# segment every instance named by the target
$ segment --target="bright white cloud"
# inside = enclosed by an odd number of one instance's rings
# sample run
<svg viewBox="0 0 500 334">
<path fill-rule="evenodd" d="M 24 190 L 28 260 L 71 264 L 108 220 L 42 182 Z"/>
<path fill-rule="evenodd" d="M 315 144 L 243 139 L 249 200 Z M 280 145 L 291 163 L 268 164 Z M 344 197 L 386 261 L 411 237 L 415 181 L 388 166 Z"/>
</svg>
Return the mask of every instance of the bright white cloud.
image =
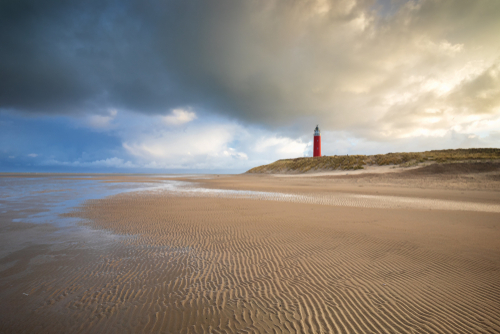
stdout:
<svg viewBox="0 0 500 334">
<path fill-rule="evenodd" d="M 222 152 L 226 149 L 225 145 L 232 139 L 232 130 L 220 125 L 213 125 L 210 127 L 196 127 L 189 131 L 185 132 L 167 131 L 157 134 L 152 137 L 145 135 L 140 138 L 132 139 L 132 141 L 123 143 L 124 148 L 133 155 L 145 158 L 162 159 L 170 159 L 183 157 L 186 155 L 216 155 Z"/>
<path fill-rule="evenodd" d="M 186 128 L 165 127 L 163 122 L 164 116 L 147 116 L 130 113 L 121 113 L 121 118 L 117 120 L 116 134 L 121 140 L 124 151 L 135 165 L 146 168 L 191 169 L 232 169 L 242 171 L 249 169 L 259 164 L 269 163 L 278 159 L 308 155 L 309 139 L 294 139 L 282 135 L 278 136 L 270 131 L 263 129 L 241 125 L 223 118 L 206 117 L 202 119 L 195 119 Z"/>
<path fill-rule="evenodd" d="M 165 116 L 163 118 L 163 122 L 168 125 L 181 125 L 192 121 L 196 119 L 197 117 L 195 113 L 191 111 L 182 109 L 173 109 L 171 115 Z"/>
<path fill-rule="evenodd" d="M 263 137 L 258 139 L 255 144 L 253 148 L 255 152 L 261 153 L 271 151 L 277 154 L 278 157 L 298 157 L 303 156 L 307 148 L 308 144 L 300 139 L 296 140 L 285 137 L 281 137 L 272 136 L 268 137 Z"/>
<path fill-rule="evenodd" d="M 234 148 L 229 148 L 223 152 L 223 155 L 230 157 L 231 157 L 242 160 L 248 160 L 248 157 L 246 153 L 236 151 Z"/>
<path fill-rule="evenodd" d="M 142 129 L 133 133 L 123 133 L 123 148 L 142 165 L 148 168 L 181 168 L 185 169 L 216 168 L 241 168 L 241 162 L 248 160 L 247 154 L 231 146 L 232 142 L 237 138 L 237 134 L 243 131 L 238 125 L 230 123 L 198 122 L 183 130 L 162 127 L 158 125 Z"/>
</svg>

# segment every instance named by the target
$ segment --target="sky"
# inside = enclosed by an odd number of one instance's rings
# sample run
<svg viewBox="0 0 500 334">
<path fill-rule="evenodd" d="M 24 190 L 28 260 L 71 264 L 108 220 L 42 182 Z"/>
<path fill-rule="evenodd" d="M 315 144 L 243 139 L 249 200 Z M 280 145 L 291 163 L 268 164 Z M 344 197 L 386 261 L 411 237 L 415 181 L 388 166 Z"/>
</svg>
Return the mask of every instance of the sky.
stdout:
<svg viewBox="0 0 500 334">
<path fill-rule="evenodd" d="M 494 0 L 85 0 L 0 0 L 0 172 L 238 173 L 279 159 L 312 156 L 313 131 L 317 124 L 322 131 L 322 155 L 371 154 L 481 147 L 500 147 L 500 1 Z"/>
</svg>

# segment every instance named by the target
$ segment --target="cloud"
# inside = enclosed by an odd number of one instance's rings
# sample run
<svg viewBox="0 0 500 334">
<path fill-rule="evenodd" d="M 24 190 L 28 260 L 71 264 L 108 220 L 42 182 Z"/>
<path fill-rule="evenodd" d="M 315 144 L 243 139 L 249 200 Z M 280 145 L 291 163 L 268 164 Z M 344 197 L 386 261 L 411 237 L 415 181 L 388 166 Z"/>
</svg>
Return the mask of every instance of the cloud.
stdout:
<svg viewBox="0 0 500 334">
<path fill-rule="evenodd" d="M 209 127 L 196 127 L 192 130 L 187 132 L 163 132 L 150 137 L 146 134 L 129 142 L 124 142 L 123 147 L 132 154 L 139 157 L 163 159 L 180 158 L 185 156 L 206 155 L 216 155 L 225 149 L 225 144 L 231 140 L 233 135 L 231 130 L 224 126 L 213 125 Z"/>
<path fill-rule="evenodd" d="M 272 150 L 273 151 L 280 156 L 303 156 L 305 153 L 309 145 L 301 140 L 294 140 L 290 138 L 282 137 L 271 136 L 269 137 L 263 137 L 257 140 L 253 148 L 257 152 L 261 153 Z"/>
<path fill-rule="evenodd" d="M 38 156 L 38 154 L 30 153 L 32 154 L 28 154 L 28 157 L 30 157 L 34 158 Z"/>
<path fill-rule="evenodd" d="M 242 125 L 238 123 L 227 119 L 205 115 L 192 121 L 187 128 L 165 127 L 163 122 L 164 116 L 147 116 L 147 117 L 124 113 L 121 117 L 128 118 L 126 121 L 122 120 L 121 128 L 117 135 L 122 139 L 122 146 L 125 151 L 137 165 L 146 168 L 193 169 L 233 169 L 243 171 L 249 169 L 257 164 L 268 163 L 281 158 L 289 158 L 306 155 L 308 144 L 300 140 L 295 140 L 285 136 L 279 136 L 265 129 Z"/>
<path fill-rule="evenodd" d="M 58 117 L 67 117 L 101 135 L 115 145 L 105 156 L 87 157 L 87 161 L 99 161 L 114 157 L 140 165 L 154 164 L 187 166 L 191 163 L 201 166 L 217 165 L 217 159 L 236 166 L 282 157 L 301 156 L 309 153 L 312 128 L 318 123 L 324 132 L 342 134 L 348 148 L 349 142 L 386 144 L 395 148 L 414 139 L 427 147 L 434 147 L 428 139 L 445 138 L 476 139 L 498 140 L 489 135 L 498 128 L 500 116 L 500 40 L 495 32 L 500 31 L 500 2 L 496 0 L 397 0 L 267 0 L 245 1 L 209 0 L 147 2 L 135 0 L 44 1 L 0 1 L 0 109 L 31 119 Z M 75 144 L 78 148 L 68 148 L 72 158 L 59 161 L 74 161 L 82 146 Z M 31 151 L 11 152 L 25 157 Z M 187 124 L 189 129 L 175 129 Z"/>
<path fill-rule="evenodd" d="M 221 167 L 227 167 L 227 158 L 235 158 L 245 160 L 246 154 L 238 151 L 230 146 L 234 139 L 239 127 L 234 124 L 205 124 L 199 123 L 191 125 L 188 129 L 180 130 L 164 129 L 160 127 L 147 129 L 143 129 L 133 134 L 126 134 L 122 145 L 125 150 L 142 164 L 149 167 L 159 168 L 161 166 L 164 168 L 194 168 Z"/>
<path fill-rule="evenodd" d="M 112 122 L 115 118 L 119 112 L 115 109 L 109 109 L 105 115 L 97 115 L 93 114 L 89 115 L 86 116 L 86 124 L 92 128 L 97 129 L 106 129 L 110 127 Z"/>
<path fill-rule="evenodd" d="M 163 122 L 168 125 L 181 125 L 190 122 L 198 117 L 196 115 L 194 112 L 186 110 L 180 109 L 174 109 L 173 111 L 172 109 L 172 114 L 167 116 L 163 117 Z"/>
<path fill-rule="evenodd" d="M 368 114 L 373 127 L 384 127 L 382 122 L 374 122 L 389 111 L 391 98 L 405 96 L 415 98 L 418 88 L 438 93 L 452 89 L 458 83 L 491 66 L 498 55 L 500 43 L 493 32 L 500 30 L 500 4 L 497 0 L 471 1 L 466 0 L 446 1 L 429 0 L 388 2 L 331 0 L 290 1 L 278 0 L 244 2 L 212 1 L 144 3 L 132 0 L 121 3 L 112 1 L 62 2 L 52 1 L 44 6 L 35 1 L 2 3 L 0 40 L 5 47 L 0 52 L 0 70 L 2 75 L 0 107 L 43 113 L 80 113 L 93 108 L 119 108 L 137 112 L 161 114 L 164 109 L 179 110 L 179 105 L 196 105 L 241 121 L 268 126 L 295 125 L 300 117 L 311 116 L 332 130 L 364 127 L 361 115 Z M 106 123 L 106 118 L 97 116 L 92 119 L 95 126 Z M 422 77 L 420 82 L 404 84 L 408 77 Z M 183 122 L 175 113 L 165 122 Z M 424 109 L 434 101 L 420 100 Z M 483 79 L 484 90 L 494 83 Z"/>
<path fill-rule="evenodd" d="M 308 139 L 293 139 L 264 128 L 244 125 L 229 119 L 204 114 L 190 122 L 188 127 L 165 126 L 162 115 L 143 115 L 121 110 L 116 113 L 112 126 L 98 131 L 94 128 L 80 125 L 81 118 L 61 117 L 29 118 L 13 114 L 0 113 L 0 117 L 8 125 L 0 131 L 0 169 L 15 170 L 23 166 L 31 170 L 43 169 L 56 171 L 87 170 L 127 169 L 146 172 L 153 169 L 176 170 L 219 170 L 242 172 L 258 165 L 268 163 L 280 158 L 291 158 L 308 154 Z M 11 156 L 18 156 L 17 165 L 12 162 Z M 28 155 L 35 151 L 37 156 Z"/>
<path fill-rule="evenodd" d="M 93 168 L 97 167 L 116 168 L 137 168 L 138 166 L 134 164 L 130 161 L 125 161 L 120 158 L 114 157 L 100 160 L 90 161 L 60 161 L 52 159 L 41 162 L 41 165 L 56 166 L 82 167 L 89 167 Z"/>
<path fill-rule="evenodd" d="M 230 148 L 230 146 L 227 150 L 223 151 L 223 155 L 231 157 L 236 159 L 243 160 L 248 160 L 248 156 L 247 154 L 242 152 L 237 152 L 234 148 Z"/>
<path fill-rule="evenodd" d="M 463 114 L 496 114 L 500 113 L 500 57 L 498 61 L 489 66 L 476 76 L 470 79 L 461 81 L 448 96 L 447 103 Z"/>
</svg>

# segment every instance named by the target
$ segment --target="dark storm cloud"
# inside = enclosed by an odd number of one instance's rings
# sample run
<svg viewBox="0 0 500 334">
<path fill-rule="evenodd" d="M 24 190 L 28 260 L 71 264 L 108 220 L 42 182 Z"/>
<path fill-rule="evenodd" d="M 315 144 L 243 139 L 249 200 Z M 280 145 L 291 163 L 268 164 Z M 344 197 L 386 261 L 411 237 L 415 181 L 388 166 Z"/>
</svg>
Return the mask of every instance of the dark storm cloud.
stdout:
<svg viewBox="0 0 500 334">
<path fill-rule="evenodd" d="M 414 127 L 427 118 L 424 110 L 431 108 L 449 109 L 448 113 L 465 113 L 444 96 L 463 87 L 462 92 L 474 94 L 475 84 L 485 91 L 498 83 L 497 71 L 484 79 L 479 78 L 498 54 L 499 42 L 494 32 L 500 30 L 500 3 L 496 0 L 471 1 L 466 0 L 378 1 L 325 0 L 177 1 L 0 1 L 0 107 L 34 113 L 97 113 L 116 108 L 151 114 L 167 112 L 171 108 L 186 106 L 212 111 L 246 122 L 269 125 L 292 125 L 306 118 L 311 122 L 320 119 L 326 128 L 338 130 L 349 129 L 361 136 L 372 136 L 384 129 L 392 133 L 396 126 Z M 498 109 L 498 98 L 484 98 L 491 113 Z M 469 106 L 481 106 L 474 95 L 469 95 Z M 459 78 L 453 78 L 454 73 L 465 73 Z"/>
<path fill-rule="evenodd" d="M 143 112 L 162 112 L 178 105 L 202 105 L 248 120 L 281 119 L 283 113 L 297 114 L 298 107 L 310 110 L 310 104 L 302 93 L 303 102 L 291 97 L 302 89 L 304 79 L 310 84 L 314 77 L 303 76 L 310 66 L 316 73 L 318 65 L 306 63 L 315 55 L 307 50 L 309 44 L 314 50 L 318 41 L 310 40 L 309 31 L 303 31 L 302 14 L 308 15 L 319 9 L 315 0 L 291 3 L 284 1 L 224 1 L 123 1 L 90 1 L 82 2 L 60 1 L 1 1 L 0 54 L 1 87 L 0 107 L 33 112 L 54 113 L 70 113 L 88 110 L 94 112 L 111 106 Z M 345 2 L 340 2 L 328 9 L 328 21 L 346 22 L 353 18 L 363 2 L 354 7 Z M 337 64 L 330 64 L 328 71 L 335 69 L 341 71 L 343 59 L 339 59 Z M 315 31 L 325 26 L 325 22 L 319 22 L 316 27 L 309 27 Z M 296 44 L 299 38 L 304 38 L 303 43 Z M 309 25 L 310 18 L 305 18 L 305 24 Z"/>
<path fill-rule="evenodd" d="M 0 107 L 38 113 L 59 113 L 98 112 L 109 107 L 117 107 L 145 113 L 160 113 L 179 105 L 217 104 L 226 97 L 210 72 L 207 49 L 204 33 L 211 20 L 217 21 L 216 16 L 224 13 L 225 4 L 211 5 L 207 2 L 182 1 L 161 3 L 154 1 L 87 1 L 83 2 L 61 1 L 1 1 L 0 6 L 0 75 Z"/>
<path fill-rule="evenodd" d="M 68 47 L 67 29 L 69 24 L 64 14 L 66 8 L 61 1 L 34 2 L 26 1 L 2 1 L 0 6 L 0 43 L 2 47 L 0 53 L 0 102 L 2 107 L 38 110 L 58 106 L 71 105 L 98 91 L 92 92 L 91 86 L 85 84 L 84 78 L 61 47 Z"/>
<path fill-rule="evenodd" d="M 151 48 L 151 34 L 142 19 L 133 14 L 132 9 L 133 4 L 109 1 L 87 1 L 80 3 L 69 1 L 3 1 L 0 6 L 0 42 L 2 46 L 0 53 L 0 107 L 26 111 L 48 113 L 71 113 L 89 110 L 94 112 L 112 105 L 118 105 L 128 108 L 148 111 L 157 108 L 166 102 L 175 102 L 175 98 L 170 96 L 168 76 L 158 59 L 158 55 Z"/>
</svg>

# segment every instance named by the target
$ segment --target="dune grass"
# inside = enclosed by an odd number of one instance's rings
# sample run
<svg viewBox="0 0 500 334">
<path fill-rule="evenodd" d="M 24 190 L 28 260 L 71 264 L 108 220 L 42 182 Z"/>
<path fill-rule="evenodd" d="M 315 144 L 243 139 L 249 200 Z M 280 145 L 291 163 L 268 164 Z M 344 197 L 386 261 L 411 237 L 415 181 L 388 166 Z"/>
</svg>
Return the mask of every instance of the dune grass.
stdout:
<svg viewBox="0 0 500 334">
<path fill-rule="evenodd" d="M 438 150 L 422 152 L 408 153 L 390 153 L 367 156 L 363 155 L 351 155 L 314 157 L 309 157 L 290 159 L 283 159 L 267 165 L 259 166 L 251 169 L 246 173 L 303 173 L 313 171 L 352 170 L 362 169 L 366 166 L 385 166 L 389 165 L 403 167 L 410 167 L 425 163 L 443 163 L 500 160 L 500 149 L 486 148 L 478 148 L 476 149 L 460 149 Z"/>
</svg>

